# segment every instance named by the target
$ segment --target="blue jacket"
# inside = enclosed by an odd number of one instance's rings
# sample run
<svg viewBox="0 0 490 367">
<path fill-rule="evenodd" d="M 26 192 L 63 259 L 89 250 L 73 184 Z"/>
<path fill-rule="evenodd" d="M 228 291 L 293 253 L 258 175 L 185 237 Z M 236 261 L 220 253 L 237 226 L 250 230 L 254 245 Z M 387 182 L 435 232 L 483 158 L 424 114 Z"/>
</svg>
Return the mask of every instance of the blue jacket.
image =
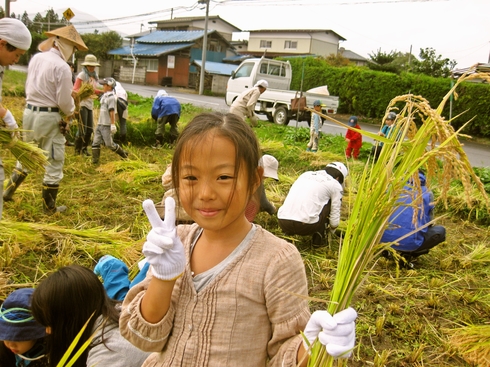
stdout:
<svg viewBox="0 0 490 367">
<path fill-rule="evenodd" d="M 424 174 L 419 173 L 419 177 L 421 184 L 423 203 L 418 213 L 418 217 L 415 224 L 413 222 L 414 208 L 409 206 L 417 195 L 412 192 L 413 186 L 410 184 L 405 185 L 404 192 L 400 197 L 397 204 L 400 205 L 390 217 L 388 227 L 385 231 L 381 239 L 381 243 L 396 242 L 399 244 L 392 246 L 395 250 L 405 252 L 410 252 L 418 249 L 424 241 L 423 234 L 427 232 L 428 228 L 424 228 L 404 239 L 398 242 L 397 240 L 401 237 L 424 225 L 432 219 L 432 211 L 434 207 L 433 203 L 433 194 L 425 187 L 426 179 Z"/>
<path fill-rule="evenodd" d="M 177 99 L 173 97 L 165 96 L 159 96 L 154 99 L 151 114 L 152 118 L 156 120 L 161 117 L 168 116 L 173 114 L 177 114 L 180 118 L 181 110 L 181 106 Z"/>
</svg>

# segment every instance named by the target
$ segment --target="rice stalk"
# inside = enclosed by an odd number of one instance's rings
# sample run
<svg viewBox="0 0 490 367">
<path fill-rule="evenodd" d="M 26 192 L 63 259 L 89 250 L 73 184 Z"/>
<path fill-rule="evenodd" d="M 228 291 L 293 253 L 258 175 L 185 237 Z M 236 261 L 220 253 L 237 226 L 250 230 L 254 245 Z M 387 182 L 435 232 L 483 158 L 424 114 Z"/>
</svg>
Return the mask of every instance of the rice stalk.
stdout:
<svg viewBox="0 0 490 367">
<path fill-rule="evenodd" d="M 327 309 L 332 315 L 350 306 L 355 293 L 366 276 L 366 272 L 373 264 L 372 260 L 391 245 L 379 243 L 383 233 L 387 227 L 390 215 L 401 205 L 397 200 L 402 193 L 407 182 L 413 182 L 413 193 L 422 192 L 418 173 L 420 169 L 425 169 L 428 183 L 436 182 L 441 192 L 437 200 L 447 205 L 447 191 L 453 179 L 458 178 L 462 183 L 468 207 L 472 205 L 471 195 L 474 185 L 481 193 L 488 211 L 490 204 L 483 185 L 474 172 L 458 139 L 459 133 L 441 116 L 444 106 L 459 84 L 468 79 L 463 76 L 455 84 L 436 109 L 432 109 L 427 101 L 423 97 L 410 94 L 393 98 L 386 111 L 396 110 L 395 106 L 405 103 L 398 113 L 391 136 L 384 140 L 379 159 L 375 162 L 368 162 L 357 184 L 357 193 L 355 199 L 348 200 L 351 204 L 350 213 L 345 234 L 340 248 L 338 265 L 334 283 Z M 316 340 L 312 347 L 308 366 L 333 366 L 335 361 Z M 337 365 L 345 365 L 346 359 L 341 358 L 336 361 Z M 416 127 L 415 118 L 422 120 L 421 127 Z M 433 297 L 429 300 L 436 306 L 438 299 Z M 415 198 L 415 203 L 422 198 Z"/>
<path fill-rule="evenodd" d="M 480 366 L 490 366 L 490 325 L 469 325 L 469 326 L 453 329 L 448 329 L 444 331 L 450 336 L 449 343 L 458 350 L 468 363 Z"/>
<path fill-rule="evenodd" d="M 32 143 L 25 142 L 16 135 L 23 130 L 11 130 L 0 128 L 0 144 L 3 148 L 8 149 L 21 164 L 25 168 L 30 171 L 38 172 L 43 170 L 48 161 L 44 151 Z"/>
</svg>

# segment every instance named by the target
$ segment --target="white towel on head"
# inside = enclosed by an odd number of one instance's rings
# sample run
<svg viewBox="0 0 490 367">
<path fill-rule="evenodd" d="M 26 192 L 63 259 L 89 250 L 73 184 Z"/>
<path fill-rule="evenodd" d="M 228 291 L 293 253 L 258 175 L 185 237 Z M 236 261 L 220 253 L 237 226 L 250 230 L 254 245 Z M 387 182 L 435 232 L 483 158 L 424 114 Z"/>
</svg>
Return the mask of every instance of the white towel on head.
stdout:
<svg viewBox="0 0 490 367">
<path fill-rule="evenodd" d="M 30 33 L 26 26 L 20 20 L 13 18 L 2 18 L 0 21 L 0 38 L 6 41 L 13 46 L 19 49 L 23 50 L 27 50 L 31 47 L 32 38 Z"/>
</svg>

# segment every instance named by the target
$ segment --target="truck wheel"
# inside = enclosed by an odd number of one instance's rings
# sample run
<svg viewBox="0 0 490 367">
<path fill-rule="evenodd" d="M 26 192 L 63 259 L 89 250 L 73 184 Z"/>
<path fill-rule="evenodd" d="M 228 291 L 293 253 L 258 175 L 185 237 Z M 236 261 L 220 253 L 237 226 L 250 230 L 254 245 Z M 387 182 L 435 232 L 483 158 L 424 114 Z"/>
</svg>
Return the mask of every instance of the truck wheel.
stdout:
<svg viewBox="0 0 490 367">
<path fill-rule="evenodd" d="M 273 116 L 274 119 L 274 123 L 281 125 L 286 125 L 289 123 L 289 119 L 288 112 L 286 107 L 280 107 L 276 109 Z"/>
<path fill-rule="evenodd" d="M 270 122 L 273 122 L 274 121 L 272 113 L 268 113 L 270 112 L 266 113 L 267 120 Z"/>
</svg>

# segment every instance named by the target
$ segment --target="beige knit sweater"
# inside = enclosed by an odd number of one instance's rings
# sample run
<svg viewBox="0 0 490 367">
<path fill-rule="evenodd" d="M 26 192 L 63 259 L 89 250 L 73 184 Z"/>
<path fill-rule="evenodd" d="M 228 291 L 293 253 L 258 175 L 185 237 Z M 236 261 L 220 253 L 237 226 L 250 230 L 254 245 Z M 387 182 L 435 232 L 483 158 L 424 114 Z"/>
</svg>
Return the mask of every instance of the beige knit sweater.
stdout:
<svg viewBox="0 0 490 367">
<path fill-rule="evenodd" d="M 233 366 L 250 367 L 266 366 L 291 367 L 296 366 L 296 353 L 302 341 L 300 334 L 310 317 L 307 301 L 295 294 L 307 295 L 307 281 L 304 267 L 300 254 L 293 245 L 258 227 L 248 246 L 214 279 L 199 294 L 195 291 L 188 262 L 183 276 L 177 280 L 172 296 L 171 306 L 164 318 L 158 324 L 151 324 L 145 321 L 140 312 L 140 304 L 151 277 L 151 270 L 145 280 L 131 289 L 124 301 L 120 322 L 121 334 L 141 350 L 154 351 L 142 366 L 229 367 Z M 178 226 L 178 233 L 185 247 L 188 260 L 190 246 L 199 229 L 198 224 Z"/>
</svg>

